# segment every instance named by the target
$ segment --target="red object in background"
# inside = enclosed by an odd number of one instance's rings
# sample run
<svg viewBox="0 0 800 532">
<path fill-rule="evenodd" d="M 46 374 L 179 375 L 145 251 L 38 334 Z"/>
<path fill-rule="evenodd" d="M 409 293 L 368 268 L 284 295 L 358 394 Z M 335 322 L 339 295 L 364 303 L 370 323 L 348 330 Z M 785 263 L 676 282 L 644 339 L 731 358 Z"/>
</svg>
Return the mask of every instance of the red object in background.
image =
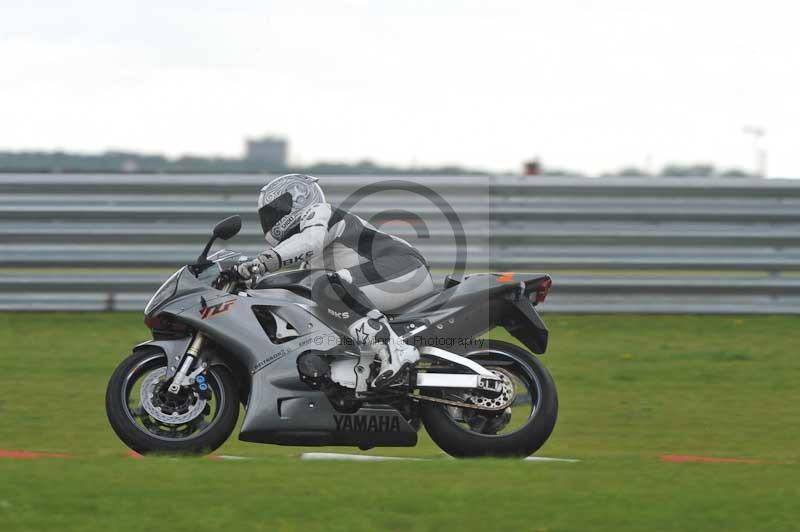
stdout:
<svg viewBox="0 0 800 532">
<path fill-rule="evenodd" d="M 27 459 L 54 458 L 69 458 L 69 455 L 61 453 L 51 453 L 27 451 L 5 450 L 0 449 L 0 458 Z"/>
<path fill-rule="evenodd" d="M 525 163 L 524 167 L 525 175 L 541 175 L 541 165 L 539 159 L 535 159 Z"/>
<path fill-rule="evenodd" d="M 722 463 L 741 463 L 756 464 L 763 463 L 763 461 L 757 459 L 743 458 L 730 458 L 705 456 L 687 455 L 663 455 L 659 458 L 663 461 L 683 463 L 688 462 Z"/>
</svg>

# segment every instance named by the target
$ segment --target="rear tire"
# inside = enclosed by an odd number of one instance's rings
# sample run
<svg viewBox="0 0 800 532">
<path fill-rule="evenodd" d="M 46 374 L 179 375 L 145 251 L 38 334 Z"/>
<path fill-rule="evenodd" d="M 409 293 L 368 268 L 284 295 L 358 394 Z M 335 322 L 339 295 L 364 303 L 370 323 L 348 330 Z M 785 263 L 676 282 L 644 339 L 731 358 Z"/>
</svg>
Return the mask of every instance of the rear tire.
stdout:
<svg viewBox="0 0 800 532">
<path fill-rule="evenodd" d="M 558 407 L 557 391 L 551 376 L 543 364 L 526 350 L 506 342 L 487 340 L 480 349 L 470 351 L 461 354 L 484 365 L 491 366 L 492 361 L 502 362 L 526 375 L 534 383 L 538 402 L 524 425 L 511 433 L 499 435 L 491 434 L 480 434 L 469 430 L 458 424 L 451 415 L 447 406 L 431 402 L 421 401 L 421 418 L 429 435 L 440 448 L 452 456 L 459 458 L 482 457 L 526 457 L 538 450 L 547 440 L 553 431 L 557 419 Z"/>
<path fill-rule="evenodd" d="M 200 455 L 209 453 L 221 446 L 228 438 L 236 425 L 239 414 L 239 400 L 236 384 L 230 372 L 224 366 L 211 366 L 206 373 L 206 378 L 215 395 L 216 407 L 212 418 L 201 430 L 174 438 L 161 437 L 136 420 L 141 418 L 142 414 L 134 412 L 129 402 L 129 398 L 132 378 L 137 375 L 146 375 L 147 371 L 157 371 L 167 365 L 166 355 L 156 348 L 137 350 L 127 358 L 117 367 L 108 384 L 106 396 L 106 408 L 107 416 L 112 428 L 117 435 L 128 447 L 141 454 L 155 453 Z"/>
</svg>

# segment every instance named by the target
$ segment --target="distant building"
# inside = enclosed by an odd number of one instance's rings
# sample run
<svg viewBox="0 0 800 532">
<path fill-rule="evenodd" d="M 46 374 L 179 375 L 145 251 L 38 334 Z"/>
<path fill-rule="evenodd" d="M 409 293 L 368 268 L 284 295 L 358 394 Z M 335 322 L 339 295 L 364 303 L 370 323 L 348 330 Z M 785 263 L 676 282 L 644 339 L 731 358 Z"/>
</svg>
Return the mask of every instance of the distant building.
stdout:
<svg viewBox="0 0 800 532">
<path fill-rule="evenodd" d="M 263 169 L 282 169 L 287 167 L 288 159 L 288 142 L 286 139 L 277 137 L 263 137 L 254 139 L 246 139 L 246 145 L 245 158 L 248 162 L 258 166 Z"/>
</svg>

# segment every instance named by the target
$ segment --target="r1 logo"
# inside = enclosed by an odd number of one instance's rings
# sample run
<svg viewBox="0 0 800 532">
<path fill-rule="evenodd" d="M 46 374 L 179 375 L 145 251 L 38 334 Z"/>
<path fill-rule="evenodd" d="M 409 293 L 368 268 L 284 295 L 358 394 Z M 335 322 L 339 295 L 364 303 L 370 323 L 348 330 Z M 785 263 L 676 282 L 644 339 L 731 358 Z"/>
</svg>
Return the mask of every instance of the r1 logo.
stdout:
<svg viewBox="0 0 800 532">
<path fill-rule="evenodd" d="M 231 300 L 201 309 L 201 319 L 205 320 L 209 318 L 226 312 L 230 310 L 237 300 L 233 299 Z"/>
</svg>

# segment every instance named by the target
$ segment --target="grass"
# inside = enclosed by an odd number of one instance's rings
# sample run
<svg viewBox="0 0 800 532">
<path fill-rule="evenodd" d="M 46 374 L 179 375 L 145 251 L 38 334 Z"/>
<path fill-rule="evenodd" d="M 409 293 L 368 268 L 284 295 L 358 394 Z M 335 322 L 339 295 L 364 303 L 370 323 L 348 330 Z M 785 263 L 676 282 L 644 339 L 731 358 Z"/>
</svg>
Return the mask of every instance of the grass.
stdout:
<svg viewBox="0 0 800 532">
<path fill-rule="evenodd" d="M 561 410 L 557 428 L 540 455 L 579 458 L 579 463 L 535 463 L 495 460 L 458 461 L 445 458 L 423 433 L 419 447 L 411 449 L 375 449 L 369 454 L 429 456 L 433 461 L 362 463 L 308 462 L 297 460 L 305 449 L 241 443 L 234 437 L 218 452 L 258 458 L 244 462 L 218 462 L 195 458 L 131 460 L 105 420 L 103 396 L 108 376 L 132 344 L 147 338 L 139 314 L 0 314 L 0 448 L 70 453 L 70 459 L 15 460 L 0 458 L 0 530 L 192 530 L 224 527 L 249 530 L 721 530 L 798 530 L 800 508 L 798 318 L 774 316 L 550 316 L 551 348 L 544 358 L 559 388 Z M 668 463 L 658 458 L 667 453 L 755 459 L 761 463 Z"/>
</svg>

